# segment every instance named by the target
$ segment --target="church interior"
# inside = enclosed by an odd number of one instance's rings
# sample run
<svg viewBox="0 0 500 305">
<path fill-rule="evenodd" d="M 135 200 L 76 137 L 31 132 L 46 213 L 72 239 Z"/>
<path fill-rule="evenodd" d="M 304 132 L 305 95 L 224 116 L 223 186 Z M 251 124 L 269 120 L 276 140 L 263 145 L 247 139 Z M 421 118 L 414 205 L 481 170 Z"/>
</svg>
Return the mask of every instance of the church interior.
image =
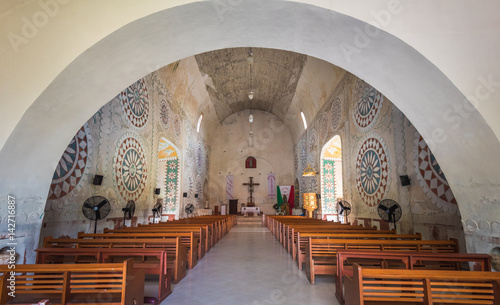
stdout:
<svg viewBox="0 0 500 305">
<path fill-rule="evenodd" d="M 250 0 L 107 2 L 52 0 L 6 1 L 0 4 L 2 106 L 0 140 L 0 226 L 0 254 L 4 264 L 28 265 L 38 263 L 52 237 L 55 247 L 64 247 L 64 239 L 97 238 L 97 234 L 144 234 L 140 226 L 182 225 L 186 233 L 169 229 L 162 238 L 175 238 L 187 248 L 187 274 L 176 275 L 179 267 L 167 271 L 174 288 L 158 297 L 162 304 L 344 304 L 335 291 L 339 278 L 320 276 L 311 279 L 309 261 L 297 267 L 293 226 L 319 225 L 370 229 L 424 241 L 455 241 L 455 251 L 477 257 L 487 256 L 489 268 L 470 263 L 467 267 L 497 279 L 489 305 L 500 300 L 500 161 L 500 124 L 495 115 L 500 109 L 500 63 L 497 59 L 500 44 L 497 12 L 500 4 L 489 0 L 477 5 L 465 0 L 422 3 L 411 1 L 280 1 Z M 340 288 L 346 295 L 351 287 L 340 276 Z M 156 294 L 156 286 L 150 284 L 143 293 Z M 285 291 L 295 286 L 296 298 Z M 224 291 L 222 300 L 213 290 Z M 1 280 L 7 283 L 6 271 Z"/>
</svg>

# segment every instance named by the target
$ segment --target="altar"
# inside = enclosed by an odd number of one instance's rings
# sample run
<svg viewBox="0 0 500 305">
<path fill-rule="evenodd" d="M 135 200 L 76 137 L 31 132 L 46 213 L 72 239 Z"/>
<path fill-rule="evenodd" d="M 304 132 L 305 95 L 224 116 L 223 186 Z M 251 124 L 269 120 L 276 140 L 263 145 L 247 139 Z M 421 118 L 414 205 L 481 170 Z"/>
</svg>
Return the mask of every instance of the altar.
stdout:
<svg viewBox="0 0 500 305">
<path fill-rule="evenodd" d="M 255 215 L 259 215 L 261 211 L 260 212 L 260 207 L 241 207 L 241 214 L 244 215 L 247 213 L 253 213 Z"/>
<path fill-rule="evenodd" d="M 204 209 L 195 209 L 194 214 L 194 215 L 199 216 L 205 216 L 212 215 L 212 209 L 202 208 Z"/>
</svg>

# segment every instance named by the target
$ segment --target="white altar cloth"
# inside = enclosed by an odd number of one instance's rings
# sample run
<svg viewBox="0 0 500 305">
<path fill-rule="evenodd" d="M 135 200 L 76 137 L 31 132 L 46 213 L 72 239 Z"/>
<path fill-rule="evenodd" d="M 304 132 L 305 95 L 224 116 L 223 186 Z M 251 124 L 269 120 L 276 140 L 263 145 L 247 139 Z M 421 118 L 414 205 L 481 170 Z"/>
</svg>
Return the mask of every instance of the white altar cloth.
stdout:
<svg viewBox="0 0 500 305">
<path fill-rule="evenodd" d="M 203 216 L 212 215 L 212 209 L 195 209 L 195 215 L 198 216 Z"/>
<path fill-rule="evenodd" d="M 255 214 L 260 214 L 260 207 L 242 207 L 241 210 L 241 214 L 245 214 L 246 213 L 251 212 Z"/>
</svg>

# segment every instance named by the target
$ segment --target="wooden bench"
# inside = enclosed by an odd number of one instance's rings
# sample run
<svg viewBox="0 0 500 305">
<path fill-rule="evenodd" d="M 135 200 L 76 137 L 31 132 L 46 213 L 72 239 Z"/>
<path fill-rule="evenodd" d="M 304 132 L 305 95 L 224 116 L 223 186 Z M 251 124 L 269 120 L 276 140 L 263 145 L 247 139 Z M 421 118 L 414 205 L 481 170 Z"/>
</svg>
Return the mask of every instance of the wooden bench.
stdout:
<svg viewBox="0 0 500 305">
<path fill-rule="evenodd" d="M 359 305 L 392 304 L 396 305 L 419 304 L 431 305 L 436 304 L 483 304 L 500 305 L 500 272 L 424 270 L 366 269 L 354 264 L 353 277 L 344 276 L 345 294 L 345 305 Z"/>
<path fill-rule="evenodd" d="M 191 226 L 187 227 L 179 226 L 167 226 L 163 227 L 153 226 L 128 227 L 119 229 L 109 229 L 105 228 L 102 232 L 106 234 L 109 233 L 189 233 L 193 231 L 194 237 L 198 239 L 198 243 L 197 247 L 198 251 L 198 259 L 199 261 L 212 246 L 210 232 L 208 225 L 204 226 L 196 225 L 198 226 Z"/>
<path fill-rule="evenodd" d="M 348 232 L 365 233 L 390 234 L 396 234 L 396 230 L 378 230 L 374 227 L 358 227 L 360 226 L 353 227 L 349 226 L 340 228 L 332 228 L 303 226 L 289 226 L 287 231 L 285 233 L 285 247 L 291 255 L 293 250 L 296 245 L 297 237 L 298 232 L 309 233 L 320 233 L 339 232 L 350 233 Z"/>
<path fill-rule="evenodd" d="M 168 266 L 172 268 L 173 283 L 177 283 L 186 276 L 187 258 L 187 248 L 180 242 L 180 237 L 160 239 L 69 239 L 63 238 L 57 239 L 49 236 L 44 238 L 43 247 L 46 248 L 79 248 L 83 249 L 90 248 L 125 248 L 146 249 L 150 248 L 157 249 L 162 249 L 167 251 L 168 261 Z"/>
<path fill-rule="evenodd" d="M 353 265 L 356 264 L 364 268 L 373 268 L 384 269 L 393 268 L 414 270 L 415 269 L 447 270 L 462 270 L 462 263 L 473 263 L 475 271 L 491 271 L 491 256 L 484 254 L 442 253 L 426 253 L 404 252 L 372 251 L 364 251 L 338 250 L 336 254 L 337 260 L 337 271 L 335 279 L 336 292 L 336 296 L 340 303 L 344 304 L 343 288 L 342 281 L 345 275 L 353 277 Z"/>
<path fill-rule="evenodd" d="M 0 265 L 0 304 L 20 304 L 37 302 L 41 299 L 50 299 L 52 304 L 94 304 L 125 305 L 142 304 L 144 297 L 144 271 L 133 270 L 133 260 L 128 260 L 122 263 L 110 264 L 51 264 L 15 265 L 15 297 L 9 296 L 11 271 L 8 265 Z"/>
<path fill-rule="evenodd" d="M 63 263 L 114 263 L 129 259 L 134 260 L 133 269 L 144 270 L 145 274 L 149 274 L 158 275 L 159 279 L 158 284 L 158 302 L 163 301 L 167 296 L 171 294 L 171 283 L 173 268 L 173 264 L 169 265 L 167 251 L 163 249 L 152 249 L 108 248 L 40 248 L 36 250 L 36 264 Z"/>
<path fill-rule="evenodd" d="M 385 234 L 381 232 L 377 231 L 357 231 L 354 234 L 352 231 L 349 233 L 308 233 L 298 232 L 297 236 L 296 257 L 299 270 L 302 270 L 303 266 L 306 262 L 306 253 L 309 242 L 309 239 L 362 239 L 385 240 L 421 240 L 421 234 Z"/>
<path fill-rule="evenodd" d="M 305 252 L 309 237 L 316 238 L 324 238 L 335 239 L 337 235 L 339 238 L 366 239 L 368 238 L 377 239 L 377 238 L 384 239 L 421 239 L 421 235 L 418 233 L 415 235 L 406 235 L 398 234 L 394 231 L 382 230 L 322 230 L 319 232 L 313 231 L 313 232 L 301 230 L 295 234 L 296 236 L 293 242 L 293 247 L 291 247 L 291 251 L 292 259 L 297 261 L 300 270 L 302 270 L 303 263 L 305 262 Z"/>
<path fill-rule="evenodd" d="M 334 223 L 330 222 L 329 224 L 313 225 L 311 224 L 307 225 L 299 224 L 301 225 L 291 224 L 284 224 L 283 229 L 281 240 L 284 247 L 288 249 L 290 247 L 288 243 L 293 243 L 293 242 L 297 232 L 325 232 L 329 230 L 335 230 L 356 231 L 360 230 L 365 231 L 377 231 L 376 227 L 366 227 L 359 225 L 354 225 Z"/>
<path fill-rule="evenodd" d="M 211 247 L 221 239 L 230 229 L 229 220 L 235 219 L 232 217 L 220 216 L 216 217 L 212 216 L 201 216 L 197 217 L 193 217 L 171 221 L 143 225 L 139 223 L 138 228 L 149 227 L 185 227 L 204 226 L 208 226 L 207 235 L 211 243 Z"/>
<path fill-rule="evenodd" d="M 192 232 L 161 233 L 148 233 L 150 232 L 142 233 L 129 232 L 125 233 L 104 233 L 90 234 L 79 232 L 78 235 L 78 239 L 91 239 L 95 240 L 104 239 L 132 239 L 136 240 L 151 239 L 163 239 L 180 237 L 182 244 L 186 247 L 188 262 L 188 268 L 191 269 L 197 265 L 199 253 L 198 248 L 198 239 L 194 237 L 194 233 Z"/>
<path fill-rule="evenodd" d="M 437 253 L 459 253 L 458 242 L 455 238 L 447 241 L 433 240 L 434 241 L 418 240 L 391 240 L 369 239 L 319 239 L 309 237 L 309 241 L 306 250 L 306 275 L 312 285 L 314 284 L 316 275 L 325 274 L 334 275 L 338 272 L 336 271 L 337 263 L 336 252 L 343 249 L 348 250 L 388 251 L 399 252 Z"/>
</svg>

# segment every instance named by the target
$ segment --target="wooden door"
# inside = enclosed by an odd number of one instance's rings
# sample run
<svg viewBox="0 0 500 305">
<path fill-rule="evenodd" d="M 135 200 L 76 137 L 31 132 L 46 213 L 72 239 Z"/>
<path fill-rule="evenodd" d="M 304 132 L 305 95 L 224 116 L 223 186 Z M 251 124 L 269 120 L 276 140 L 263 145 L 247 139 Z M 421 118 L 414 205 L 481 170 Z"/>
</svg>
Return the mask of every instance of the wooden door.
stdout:
<svg viewBox="0 0 500 305">
<path fill-rule="evenodd" d="M 230 199 L 229 202 L 229 214 L 232 215 L 236 215 L 238 211 L 238 199 Z"/>
</svg>

